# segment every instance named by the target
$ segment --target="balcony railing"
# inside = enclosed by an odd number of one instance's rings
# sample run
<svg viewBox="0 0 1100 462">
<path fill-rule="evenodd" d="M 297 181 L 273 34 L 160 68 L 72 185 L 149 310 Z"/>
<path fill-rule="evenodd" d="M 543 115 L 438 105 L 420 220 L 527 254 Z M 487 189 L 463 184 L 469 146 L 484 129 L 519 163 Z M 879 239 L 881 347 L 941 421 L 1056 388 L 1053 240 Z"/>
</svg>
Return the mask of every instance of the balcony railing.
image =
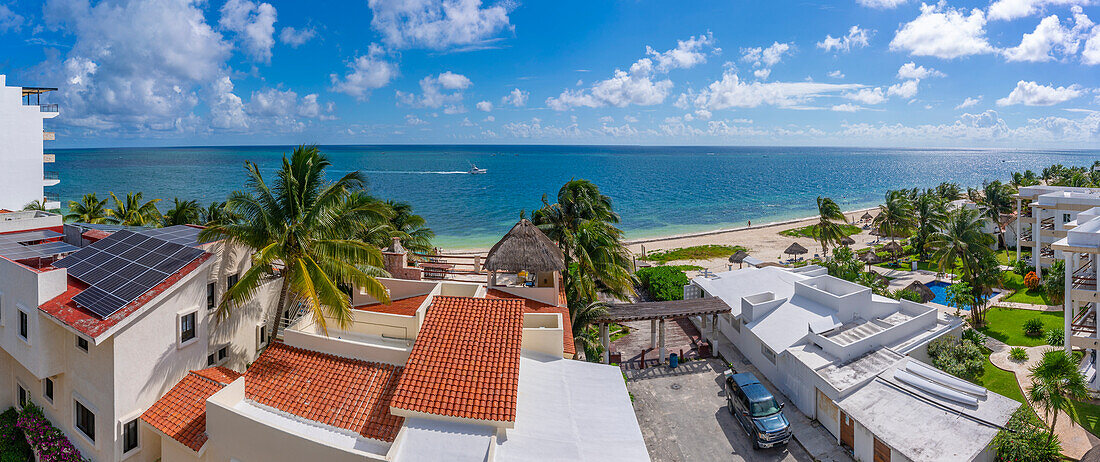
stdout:
<svg viewBox="0 0 1100 462">
<path fill-rule="evenodd" d="M 43 162 L 46 163 L 51 163 L 55 162 L 55 154 L 43 154 Z"/>
<path fill-rule="evenodd" d="M 43 140 L 46 141 L 51 141 L 55 140 L 55 132 L 44 131 L 43 134 Z"/>
<path fill-rule="evenodd" d="M 1096 269 L 1092 262 L 1086 262 L 1073 272 L 1073 283 L 1072 287 L 1075 289 L 1096 290 Z"/>
<path fill-rule="evenodd" d="M 1041 220 L 1041 226 L 1040 224 L 1041 229 L 1050 230 L 1054 230 L 1054 221 L 1053 217 L 1052 217 Z"/>
<path fill-rule="evenodd" d="M 60 202 L 60 196 L 57 194 L 52 194 L 46 193 L 43 197 L 43 201 L 46 202 Z"/>
<path fill-rule="evenodd" d="M 1086 308 L 1073 319 L 1071 326 L 1072 335 L 1090 337 L 1096 334 L 1096 311 L 1094 303 L 1089 303 Z"/>
<path fill-rule="evenodd" d="M 1021 240 L 1030 242 L 1033 241 L 1032 237 L 1033 237 L 1032 233 L 1030 230 L 1026 231 L 1021 232 L 1020 237 Z"/>
<path fill-rule="evenodd" d="M 60 179 L 59 174 L 58 172 L 52 171 L 45 171 L 44 174 L 44 179 L 47 180 L 58 180 Z"/>
<path fill-rule="evenodd" d="M 54 113 L 59 112 L 59 108 L 58 104 L 39 104 L 40 113 L 41 112 Z"/>
<path fill-rule="evenodd" d="M 1040 253 L 1041 257 L 1052 258 L 1054 257 L 1054 251 L 1049 247 L 1041 247 L 1040 249 Z"/>
</svg>

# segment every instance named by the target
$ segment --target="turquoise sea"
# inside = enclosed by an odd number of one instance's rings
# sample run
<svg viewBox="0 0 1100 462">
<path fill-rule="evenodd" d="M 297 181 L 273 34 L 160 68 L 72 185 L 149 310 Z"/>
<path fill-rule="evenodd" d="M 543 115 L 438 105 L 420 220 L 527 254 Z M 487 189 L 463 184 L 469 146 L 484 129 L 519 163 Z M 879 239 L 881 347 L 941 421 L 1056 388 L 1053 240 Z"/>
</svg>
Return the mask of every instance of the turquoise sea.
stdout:
<svg viewBox="0 0 1100 462">
<path fill-rule="evenodd" d="M 1100 157 L 1099 151 L 908 149 L 781 147 L 542 146 L 322 146 L 333 164 L 332 175 L 360 169 L 368 178 L 371 192 L 380 197 L 410 202 L 436 232 L 439 246 L 453 249 L 490 246 L 516 221 L 521 210 L 537 208 L 544 193 L 552 202 L 559 186 L 574 177 L 592 180 L 611 198 L 622 217 L 622 227 L 631 239 L 743 226 L 749 219 L 757 224 L 814 215 L 818 194 L 831 197 L 848 210 L 879 205 L 886 190 L 904 187 L 931 187 L 945 180 L 978 187 L 983 181 L 1008 178 L 1012 171 L 1039 170 L 1051 164 L 1090 165 Z M 56 163 L 46 168 L 60 173 L 61 184 L 47 189 L 66 203 L 86 193 L 143 191 L 146 197 L 196 199 L 205 205 L 244 185 L 243 162 L 251 159 L 267 172 L 275 170 L 289 146 L 57 149 Z M 466 174 L 473 164 L 489 171 L 481 175 Z"/>
</svg>

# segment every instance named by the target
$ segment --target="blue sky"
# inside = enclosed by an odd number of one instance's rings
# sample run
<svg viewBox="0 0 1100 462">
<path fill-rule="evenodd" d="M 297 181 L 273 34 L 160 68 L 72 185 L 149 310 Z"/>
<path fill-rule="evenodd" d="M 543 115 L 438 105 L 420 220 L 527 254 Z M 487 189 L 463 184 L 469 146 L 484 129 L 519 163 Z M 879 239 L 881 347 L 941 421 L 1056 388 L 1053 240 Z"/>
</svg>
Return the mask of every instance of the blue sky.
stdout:
<svg viewBox="0 0 1100 462">
<path fill-rule="evenodd" d="M 1100 2 L 1084 0 L 1005 0 L 926 3 L 898 0 L 726 2 L 632 1 L 480 2 L 476 0 L 365 0 L 310 2 L 147 0 L 0 1 L 0 69 L 10 83 L 60 87 L 51 98 L 62 106 L 62 116 L 49 122 L 59 135 L 58 147 L 270 144 L 479 143 L 734 145 L 795 145 L 1100 148 L 1100 24 Z"/>
</svg>

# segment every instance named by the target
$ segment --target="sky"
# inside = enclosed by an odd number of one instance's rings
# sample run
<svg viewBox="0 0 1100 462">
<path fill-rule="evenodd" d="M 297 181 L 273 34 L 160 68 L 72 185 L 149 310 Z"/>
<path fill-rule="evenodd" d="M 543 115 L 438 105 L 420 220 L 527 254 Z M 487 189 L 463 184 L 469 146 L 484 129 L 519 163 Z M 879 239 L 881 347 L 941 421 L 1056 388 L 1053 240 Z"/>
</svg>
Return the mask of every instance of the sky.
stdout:
<svg viewBox="0 0 1100 462">
<path fill-rule="evenodd" d="M 323 2 L 240 0 L 0 0 L 0 71 L 11 85 L 58 87 L 48 100 L 61 105 L 61 116 L 46 122 L 59 135 L 55 147 L 306 144 L 513 144 L 802 145 L 920 147 L 1099 148 L 1100 139 L 1100 0 L 957 0 L 928 3 L 913 0 L 759 1 L 628 1 L 328 0 Z"/>
</svg>

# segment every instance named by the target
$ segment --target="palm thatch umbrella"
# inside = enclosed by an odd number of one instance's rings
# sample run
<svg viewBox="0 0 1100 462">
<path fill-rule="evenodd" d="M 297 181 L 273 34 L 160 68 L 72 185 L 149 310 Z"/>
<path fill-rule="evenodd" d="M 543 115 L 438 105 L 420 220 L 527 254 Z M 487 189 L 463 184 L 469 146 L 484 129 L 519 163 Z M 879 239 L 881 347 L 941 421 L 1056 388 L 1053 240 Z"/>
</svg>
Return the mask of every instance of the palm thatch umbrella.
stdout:
<svg viewBox="0 0 1100 462">
<path fill-rule="evenodd" d="M 793 255 L 799 255 L 808 253 L 807 249 L 796 242 L 790 245 L 785 251 L 784 249 L 784 254 Z"/>
<path fill-rule="evenodd" d="M 926 303 L 934 299 L 935 299 L 935 294 L 924 284 L 918 281 L 913 281 L 910 285 L 906 286 L 903 290 L 907 290 L 912 291 L 920 295 L 922 303 Z"/>
<path fill-rule="evenodd" d="M 732 265 L 732 263 L 736 263 L 739 265 L 739 269 L 743 267 L 743 260 L 749 255 L 743 250 L 739 250 L 729 257 L 729 261 Z"/>
<path fill-rule="evenodd" d="M 882 260 L 873 249 L 868 249 L 864 254 L 859 255 L 858 259 L 870 265 L 880 263 L 882 262 Z"/>
<path fill-rule="evenodd" d="M 869 213 L 871 212 L 866 212 L 861 216 L 860 221 L 866 221 L 873 220 L 874 216 Z"/>
<path fill-rule="evenodd" d="M 895 241 L 891 241 L 882 248 L 883 251 L 886 251 L 896 256 L 904 251 L 902 246 Z"/>
<path fill-rule="evenodd" d="M 855 244 L 855 240 L 849 236 L 844 236 L 840 241 L 840 245 L 847 247 L 848 246 Z"/>
<path fill-rule="evenodd" d="M 497 271 L 516 272 L 525 271 L 532 272 L 563 271 L 565 267 L 563 254 L 559 247 L 531 222 L 526 219 L 521 219 L 504 237 L 490 249 L 485 261 L 485 268 L 490 271 Z"/>
</svg>

